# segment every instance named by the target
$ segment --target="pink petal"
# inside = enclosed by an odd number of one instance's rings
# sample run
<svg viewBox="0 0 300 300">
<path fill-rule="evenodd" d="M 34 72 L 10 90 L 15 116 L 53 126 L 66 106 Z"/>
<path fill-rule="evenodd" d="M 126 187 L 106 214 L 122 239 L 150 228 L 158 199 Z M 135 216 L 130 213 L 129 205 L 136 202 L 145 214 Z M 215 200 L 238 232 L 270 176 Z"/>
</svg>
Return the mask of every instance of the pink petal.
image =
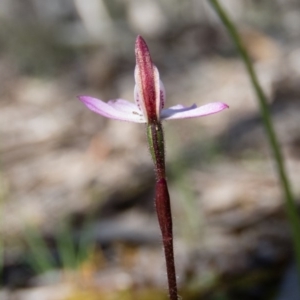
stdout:
<svg viewBox="0 0 300 300">
<path fill-rule="evenodd" d="M 78 98 L 91 110 L 105 117 L 119 120 L 140 123 L 145 123 L 146 121 L 144 117 L 139 109 L 135 104 L 128 101 L 122 99 L 112 100 L 106 103 L 101 100 L 88 96 L 79 96 Z"/>
<path fill-rule="evenodd" d="M 189 107 L 186 107 L 182 105 L 178 105 L 171 107 L 167 109 L 163 109 L 161 115 L 161 119 L 169 120 L 170 119 L 174 119 L 191 118 L 204 116 L 216 113 L 221 111 L 229 107 L 229 106 L 223 103 L 219 102 L 213 102 L 215 103 L 211 103 L 198 107 L 195 104 Z"/>
</svg>

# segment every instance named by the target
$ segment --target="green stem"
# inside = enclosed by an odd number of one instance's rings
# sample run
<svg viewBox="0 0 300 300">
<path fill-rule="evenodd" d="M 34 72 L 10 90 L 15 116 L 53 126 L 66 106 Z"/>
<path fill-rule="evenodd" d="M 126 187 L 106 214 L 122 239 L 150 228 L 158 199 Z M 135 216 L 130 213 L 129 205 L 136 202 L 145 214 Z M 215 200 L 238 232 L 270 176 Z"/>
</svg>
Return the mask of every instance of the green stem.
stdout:
<svg viewBox="0 0 300 300">
<path fill-rule="evenodd" d="M 162 178 L 165 178 L 165 160 L 164 141 L 164 137 L 162 125 L 161 123 L 152 123 L 147 125 L 147 133 L 149 146 L 150 148 L 150 152 L 155 166 L 155 170 L 157 179 L 158 180 Z"/>
<path fill-rule="evenodd" d="M 235 45 L 244 63 L 257 97 L 266 133 L 268 137 L 270 145 L 272 149 L 275 160 L 276 161 L 278 176 L 281 183 L 283 192 L 285 196 L 285 205 L 289 223 L 291 227 L 294 246 L 296 257 L 299 281 L 300 279 L 300 221 L 296 204 L 293 197 L 290 185 L 285 169 L 283 157 L 277 137 L 275 132 L 270 113 L 268 108 L 267 99 L 261 87 L 248 54 L 242 42 L 236 27 L 226 12 L 217 0 L 209 0 L 209 1 L 225 26 Z"/>
</svg>

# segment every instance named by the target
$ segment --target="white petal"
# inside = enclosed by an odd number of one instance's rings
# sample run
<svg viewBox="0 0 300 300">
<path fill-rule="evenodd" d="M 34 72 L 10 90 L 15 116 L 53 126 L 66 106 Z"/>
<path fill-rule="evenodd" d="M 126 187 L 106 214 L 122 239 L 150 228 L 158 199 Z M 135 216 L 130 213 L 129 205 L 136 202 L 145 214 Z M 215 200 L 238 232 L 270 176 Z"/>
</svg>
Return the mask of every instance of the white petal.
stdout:
<svg viewBox="0 0 300 300">
<path fill-rule="evenodd" d="M 170 119 L 174 119 L 191 118 L 200 117 L 216 113 L 228 108 L 228 105 L 225 104 L 220 102 L 213 102 L 215 103 L 211 103 L 198 107 L 195 104 L 189 107 L 186 107 L 182 105 L 178 105 L 171 107 L 167 109 L 163 109 L 161 115 L 161 119 L 169 120 Z"/>
<path fill-rule="evenodd" d="M 159 72 L 156 66 L 154 65 L 153 64 L 154 78 L 154 82 L 156 95 L 155 98 L 156 104 L 155 102 L 156 110 L 156 114 L 157 118 L 159 118 L 161 111 L 163 105 L 162 104 L 161 99 L 162 101 L 161 94 L 161 86 L 160 81 Z"/>
<path fill-rule="evenodd" d="M 140 123 L 146 123 L 145 119 L 138 107 L 133 103 L 122 99 L 112 100 L 106 103 L 99 99 L 87 96 L 79 96 L 79 99 L 91 110 L 103 116 L 108 118 L 126 121 Z"/>
<path fill-rule="evenodd" d="M 136 103 L 139 108 L 143 113 L 143 114 L 147 119 L 147 111 L 145 105 L 145 101 L 143 97 L 142 88 L 141 78 L 139 69 L 138 65 L 136 65 L 134 73 L 135 81 L 134 94 L 134 98 Z"/>
</svg>

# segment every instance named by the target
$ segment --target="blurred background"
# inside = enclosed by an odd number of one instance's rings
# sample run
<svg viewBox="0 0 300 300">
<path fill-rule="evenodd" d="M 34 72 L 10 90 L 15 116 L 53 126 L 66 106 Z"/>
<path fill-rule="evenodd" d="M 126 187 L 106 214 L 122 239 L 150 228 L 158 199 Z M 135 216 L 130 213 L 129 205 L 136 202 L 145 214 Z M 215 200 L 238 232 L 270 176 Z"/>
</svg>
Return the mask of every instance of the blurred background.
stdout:
<svg viewBox="0 0 300 300">
<path fill-rule="evenodd" d="M 165 264 L 153 202 L 154 172 L 146 141 L 145 126 L 105 119 L 86 109 L 75 97 L 80 94 L 89 95 L 105 100 L 120 98 L 133 100 L 134 40 L 139 33 L 145 38 L 165 86 L 168 106 L 180 103 L 187 105 L 221 101 L 229 104 L 230 110 L 209 117 L 165 123 L 167 166 L 174 220 L 176 261 L 181 299 L 235 300 L 260 299 L 292 300 L 300 298 L 293 284 L 293 259 L 290 233 L 284 211 L 283 200 L 276 176 L 274 164 L 264 133 L 256 100 L 243 66 L 233 44 L 206 0 L 0 0 L 0 7 L 0 296 L 0 300 L 92 300 L 167 299 Z M 222 2 L 238 26 L 268 98 L 296 198 L 300 197 L 300 84 L 300 2 L 296 0 L 257 1 L 223 0 Z"/>
</svg>

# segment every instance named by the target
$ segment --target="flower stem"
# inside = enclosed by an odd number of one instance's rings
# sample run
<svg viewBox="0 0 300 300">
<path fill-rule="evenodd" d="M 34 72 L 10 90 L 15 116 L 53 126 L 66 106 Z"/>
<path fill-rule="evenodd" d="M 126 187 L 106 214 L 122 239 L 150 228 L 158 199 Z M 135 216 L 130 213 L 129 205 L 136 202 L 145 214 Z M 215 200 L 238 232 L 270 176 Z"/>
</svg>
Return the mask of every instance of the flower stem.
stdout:
<svg viewBox="0 0 300 300">
<path fill-rule="evenodd" d="M 163 129 L 161 123 L 154 123 L 152 124 L 148 124 L 147 131 L 148 138 L 148 142 L 150 147 L 150 150 L 155 167 L 156 177 L 157 175 L 157 180 L 161 180 L 159 179 L 165 178 L 165 157 L 164 144 L 164 140 Z"/>
<path fill-rule="evenodd" d="M 166 179 L 162 178 L 156 182 L 156 193 L 155 202 L 158 219 L 162 235 L 166 264 L 167 271 L 169 292 L 169 296 L 171 300 L 178 300 L 177 291 L 176 274 L 174 260 L 173 240 L 172 221 L 171 208 L 170 203 L 170 199 Z"/>
<path fill-rule="evenodd" d="M 164 139 L 163 130 L 161 123 L 150 123 L 147 128 L 148 142 L 149 142 L 150 150 L 155 167 L 156 176 L 155 203 L 159 225 L 161 230 L 163 244 L 166 262 L 167 275 L 168 279 L 169 297 L 170 300 L 177 300 L 178 298 L 175 264 L 174 261 L 173 238 L 172 217 L 170 200 L 166 178 L 165 165 Z"/>
<path fill-rule="evenodd" d="M 261 87 L 247 51 L 243 45 L 237 29 L 227 13 L 222 7 L 218 0 L 209 0 L 209 1 L 223 23 L 232 39 L 244 63 L 257 97 L 266 133 L 268 137 L 271 149 L 272 149 L 277 167 L 278 176 L 281 183 L 283 193 L 285 197 L 285 201 L 286 211 L 292 232 L 293 241 L 295 250 L 299 282 L 300 280 L 300 219 L 297 210 L 297 206 L 294 200 L 290 185 L 285 169 L 283 157 L 281 150 L 268 107 L 267 99 Z"/>
</svg>

